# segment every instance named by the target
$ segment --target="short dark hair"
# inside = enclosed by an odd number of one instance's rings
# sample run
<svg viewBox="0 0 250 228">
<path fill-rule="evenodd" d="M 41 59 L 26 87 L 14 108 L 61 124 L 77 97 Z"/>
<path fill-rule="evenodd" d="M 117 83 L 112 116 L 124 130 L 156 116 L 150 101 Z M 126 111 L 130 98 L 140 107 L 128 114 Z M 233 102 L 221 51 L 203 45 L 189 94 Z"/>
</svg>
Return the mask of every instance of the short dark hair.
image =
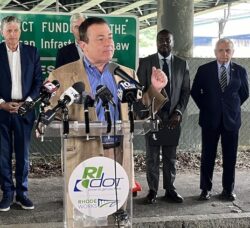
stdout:
<svg viewBox="0 0 250 228">
<path fill-rule="evenodd" d="M 80 40 L 85 42 L 88 43 L 87 31 L 90 26 L 94 24 L 105 24 L 109 25 L 108 24 L 103 18 L 97 17 L 91 17 L 87 18 L 84 22 L 82 22 L 79 28 L 79 32 Z"/>
<path fill-rule="evenodd" d="M 159 36 L 159 35 L 164 34 L 171 34 L 173 38 L 173 33 L 170 31 L 166 29 L 164 29 L 160 31 L 157 33 L 157 40 Z"/>
</svg>

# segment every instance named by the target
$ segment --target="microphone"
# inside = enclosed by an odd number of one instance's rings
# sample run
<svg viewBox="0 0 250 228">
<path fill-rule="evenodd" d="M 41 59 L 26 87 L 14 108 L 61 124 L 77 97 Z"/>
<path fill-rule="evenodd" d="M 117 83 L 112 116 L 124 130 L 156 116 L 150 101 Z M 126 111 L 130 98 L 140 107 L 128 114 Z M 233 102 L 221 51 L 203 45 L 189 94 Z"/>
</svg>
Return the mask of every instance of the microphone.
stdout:
<svg viewBox="0 0 250 228">
<path fill-rule="evenodd" d="M 134 84 L 128 82 L 122 81 L 121 80 L 118 84 L 117 95 L 119 99 L 122 103 L 128 103 L 132 105 L 133 105 L 133 110 L 140 119 L 143 119 L 149 116 L 149 110 L 146 105 L 143 104 L 142 101 L 136 98 L 138 93 L 138 90 Z"/>
<path fill-rule="evenodd" d="M 92 98 L 92 96 L 84 91 L 83 91 L 81 95 L 79 100 L 76 102 L 79 104 L 83 104 L 84 110 L 85 127 L 85 129 L 87 140 L 89 140 L 90 127 L 89 126 L 89 112 L 88 108 L 90 107 L 94 107 L 95 101 L 96 100 Z"/>
<path fill-rule="evenodd" d="M 47 81 L 41 86 L 41 87 L 39 96 L 32 101 L 26 101 L 20 106 L 18 110 L 18 114 L 22 116 L 29 111 L 31 111 L 38 102 L 44 102 L 42 103 L 47 104 L 49 103 L 49 99 L 53 96 L 60 86 L 60 83 L 56 80 L 51 81 L 53 82 Z"/>
<path fill-rule="evenodd" d="M 116 105 L 114 101 L 113 100 L 113 95 L 107 87 L 108 86 L 102 85 L 98 85 L 96 89 L 96 96 L 97 100 L 99 97 L 102 101 L 102 106 L 104 107 L 105 113 L 105 119 L 107 123 L 107 132 L 108 134 L 111 130 L 112 123 L 110 113 L 108 102 L 109 104 L 109 102 L 114 106 L 112 107 L 116 107 Z"/>
<path fill-rule="evenodd" d="M 126 81 L 120 81 L 118 84 L 117 95 L 119 99 L 122 103 L 132 103 L 136 101 L 137 91 L 138 90 L 135 85 L 130 83 Z"/>
<path fill-rule="evenodd" d="M 124 80 L 135 85 L 137 89 L 141 90 L 142 91 L 144 90 L 144 86 L 142 85 L 130 76 L 124 71 L 122 70 L 118 64 L 111 62 L 108 67 L 109 67 L 109 71 L 110 71 L 112 75 L 117 75 L 123 79 Z"/>
<path fill-rule="evenodd" d="M 81 82 L 76 82 L 70 87 L 61 95 L 57 105 L 52 109 L 47 110 L 41 117 L 41 122 L 46 125 L 47 125 L 51 122 L 52 122 L 55 117 L 56 112 L 61 109 L 63 109 L 75 102 L 77 103 L 79 100 L 80 95 L 84 90 L 84 84 Z"/>
<path fill-rule="evenodd" d="M 108 86 L 102 85 L 98 85 L 96 89 L 96 96 L 97 100 L 99 97 L 102 101 L 104 107 L 106 105 L 110 102 L 115 108 L 116 105 L 114 101 L 113 100 L 113 95 L 107 87 Z"/>
</svg>

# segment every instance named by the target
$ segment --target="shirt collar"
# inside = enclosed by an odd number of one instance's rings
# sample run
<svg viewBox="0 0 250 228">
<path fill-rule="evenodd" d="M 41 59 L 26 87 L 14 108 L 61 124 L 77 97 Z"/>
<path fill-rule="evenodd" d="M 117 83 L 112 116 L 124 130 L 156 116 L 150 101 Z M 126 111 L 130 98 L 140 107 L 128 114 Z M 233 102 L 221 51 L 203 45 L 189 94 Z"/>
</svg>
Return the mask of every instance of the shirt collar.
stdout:
<svg viewBox="0 0 250 228">
<path fill-rule="evenodd" d="M 172 61 L 171 60 L 172 55 L 170 52 L 169 56 L 166 57 L 166 58 L 163 56 L 158 52 L 158 58 L 161 60 L 165 58 L 167 61 L 168 62 Z"/>
<path fill-rule="evenodd" d="M 86 66 L 90 68 L 96 68 L 96 66 L 90 63 L 90 62 L 84 54 L 83 59 L 83 61 Z M 106 69 L 108 66 L 109 62 L 105 65 L 104 69 Z"/>
<path fill-rule="evenodd" d="M 226 68 L 227 70 L 230 64 L 230 61 L 226 63 L 222 64 L 220 64 L 217 60 L 217 65 L 219 69 L 220 69 L 223 64 Z"/>
<path fill-rule="evenodd" d="M 7 46 L 6 42 L 5 45 L 8 53 L 9 52 L 14 52 Z M 15 52 L 20 52 L 20 50 L 19 43 Z"/>
</svg>

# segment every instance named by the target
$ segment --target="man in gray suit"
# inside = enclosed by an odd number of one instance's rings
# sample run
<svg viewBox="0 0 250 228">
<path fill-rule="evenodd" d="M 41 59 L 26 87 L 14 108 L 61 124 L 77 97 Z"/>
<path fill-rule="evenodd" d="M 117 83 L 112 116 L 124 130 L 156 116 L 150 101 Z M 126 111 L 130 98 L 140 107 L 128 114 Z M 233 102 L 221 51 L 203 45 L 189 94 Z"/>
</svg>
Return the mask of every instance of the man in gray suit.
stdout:
<svg viewBox="0 0 250 228">
<path fill-rule="evenodd" d="M 159 175 L 160 151 L 162 151 L 163 173 L 163 188 L 166 190 L 165 195 L 165 199 L 178 203 L 183 203 L 183 198 L 175 191 L 174 182 L 176 174 L 176 148 L 178 144 L 180 135 L 180 124 L 182 120 L 182 115 L 186 108 L 190 94 L 190 83 L 189 70 L 187 62 L 171 53 L 174 43 L 173 35 L 169 30 L 163 29 L 157 35 L 157 46 L 158 52 L 140 60 L 139 67 L 137 73 L 139 80 L 147 89 L 151 85 L 150 75 L 155 68 L 161 68 L 168 77 L 169 82 L 165 88 L 165 92 L 168 96 L 170 100 L 157 114 L 160 118 L 162 122 L 162 126 L 159 132 L 155 133 L 150 133 L 146 135 L 146 167 L 147 180 L 149 188 L 149 192 L 146 198 L 147 202 L 152 204 L 156 202 L 157 193 L 159 185 Z"/>
</svg>

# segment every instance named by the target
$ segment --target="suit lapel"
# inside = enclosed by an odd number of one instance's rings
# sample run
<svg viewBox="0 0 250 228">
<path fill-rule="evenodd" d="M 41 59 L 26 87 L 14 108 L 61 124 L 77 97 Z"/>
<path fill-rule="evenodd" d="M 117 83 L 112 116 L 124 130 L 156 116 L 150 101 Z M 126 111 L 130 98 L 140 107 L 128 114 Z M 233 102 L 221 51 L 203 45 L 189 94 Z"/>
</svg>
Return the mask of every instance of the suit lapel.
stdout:
<svg viewBox="0 0 250 228">
<path fill-rule="evenodd" d="M 4 71 L 6 72 L 6 76 L 7 74 L 10 78 L 11 80 L 11 74 L 9 65 L 7 51 L 5 43 L 3 43 L 5 42 L 1 43 L 0 49 L 0 53 L 3 53 L 0 56 L 1 60 L 0 58 L 0 65 L 2 65 L 5 69 Z"/>
<path fill-rule="evenodd" d="M 24 73 L 26 69 L 27 66 L 28 68 L 28 65 L 27 60 L 28 56 L 25 52 L 25 50 L 22 44 L 20 42 L 19 44 L 20 56 L 21 72 L 21 80 L 23 93 L 24 95 L 25 81 L 25 75 Z"/>
<path fill-rule="evenodd" d="M 153 55 L 152 58 L 152 63 L 151 67 L 154 66 L 157 68 L 160 68 L 159 57 L 158 58 L 158 53 L 157 53 Z"/>
</svg>

